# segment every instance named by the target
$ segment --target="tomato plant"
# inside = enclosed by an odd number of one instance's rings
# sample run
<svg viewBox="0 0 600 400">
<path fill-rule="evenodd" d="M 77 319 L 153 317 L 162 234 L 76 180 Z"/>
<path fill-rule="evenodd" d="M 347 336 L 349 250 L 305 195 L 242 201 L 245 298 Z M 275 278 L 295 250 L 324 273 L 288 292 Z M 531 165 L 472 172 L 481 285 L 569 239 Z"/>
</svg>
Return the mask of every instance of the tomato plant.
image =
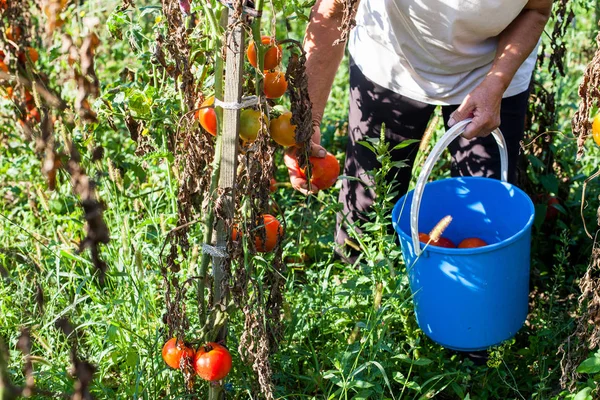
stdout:
<svg viewBox="0 0 600 400">
<path fill-rule="evenodd" d="M 212 135 L 216 137 L 217 129 L 217 118 L 216 113 L 213 107 L 214 101 L 214 96 L 211 96 L 204 100 L 201 104 L 195 115 L 196 118 L 204 129 Z"/>
<path fill-rule="evenodd" d="M 264 46 L 269 45 L 269 46 L 264 54 L 263 70 L 269 70 L 273 69 L 277 67 L 281 61 L 282 55 L 282 51 L 281 46 L 277 45 L 275 39 L 268 36 L 262 36 L 261 41 Z M 256 68 L 258 67 L 257 58 L 257 51 L 255 43 L 251 41 L 246 52 L 248 60 L 253 67 Z"/>
<path fill-rule="evenodd" d="M 273 140 L 277 143 L 283 146 L 287 147 L 292 146 L 296 144 L 296 140 L 295 135 L 296 126 L 291 124 L 292 113 L 288 111 L 276 118 L 271 120 L 270 127 L 270 135 Z"/>
<path fill-rule="evenodd" d="M 283 72 L 277 71 L 275 72 L 266 72 L 264 79 L 264 93 L 267 98 L 271 99 L 275 99 L 279 98 L 284 95 L 287 89 L 288 85 L 287 81 Z"/>
<path fill-rule="evenodd" d="M 196 374 L 206 381 L 215 381 L 220 380 L 226 377 L 230 371 L 232 366 L 232 358 L 227 348 L 217 343 L 209 342 L 199 348 L 195 355 L 193 364 Z"/>
<path fill-rule="evenodd" d="M 191 362 L 194 356 L 194 350 L 188 347 L 181 341 L 177 342 L 177 340 L 175 337 L 168 340 L 163 347 L 162 352 L 162 357 L 166 364 L 172 368 L 179 369 L 182 363 L 182 359 L 186 359 Z"/>
</svg>

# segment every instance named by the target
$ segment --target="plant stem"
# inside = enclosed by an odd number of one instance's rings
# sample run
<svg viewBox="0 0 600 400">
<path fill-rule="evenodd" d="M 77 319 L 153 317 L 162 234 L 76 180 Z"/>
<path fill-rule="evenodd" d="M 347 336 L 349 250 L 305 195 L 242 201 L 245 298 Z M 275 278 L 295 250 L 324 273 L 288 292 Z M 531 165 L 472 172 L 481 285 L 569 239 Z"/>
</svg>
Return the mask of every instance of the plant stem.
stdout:
<svg viewBox="0 0 600 400">
<path fill-rule="evenodd" d="M 206 2 L 204 8 L 215 39 L 214 48 L 216 60 L 215 61 L 215 97 L 222 100 L 223 84 L 223 71 L 222 42 L 221 37 L 222 31 L 217 23 L 216 17 L 210 3 Z M 222 135 L 220 131 L 222 123 L 222 110 L 219 106 L 215 108 L 217 116 L 217 132 L 214 157 L 212 165 L 212 172 L 209 196 L 211 200 L 214 200 L 214 196 L 217 190 L 220 172 L 220 166 L 222 147 Z M 201 278 L 198 283 L 197 295 L 200 306 L 199 315 L 201 324 L 206 320 L 206 302 L 204 297 L 206 277 L 210 256 L 205 250 L 202 254 L 199 274 Z M 205 233 L 204 231 L 203 243 L 210 245 L 212 242 L 214 218 L 214 210 L 212 206 L 212 202 L 209 208 L 204 221 Z M 227 9 L 223 9 L 222 13 L 227 13 Z"/>
</svg>

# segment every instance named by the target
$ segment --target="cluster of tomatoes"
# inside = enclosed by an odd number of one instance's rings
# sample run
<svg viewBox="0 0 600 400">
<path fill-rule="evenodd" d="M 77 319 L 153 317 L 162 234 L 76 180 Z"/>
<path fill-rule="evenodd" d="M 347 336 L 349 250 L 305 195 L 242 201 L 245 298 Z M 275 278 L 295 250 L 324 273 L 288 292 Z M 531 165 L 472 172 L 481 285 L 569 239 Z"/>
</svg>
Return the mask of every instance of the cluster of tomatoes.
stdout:
<svg viewBox="0 0 600 400">
<path fill-rule="evenodd" d="M 268 46 L 264 56 L 263 66 L 264 70 L 263 90 L 266 98 L 275 99 L 282 97 L 287 90 L 288 84 L 283 72 L 274 70 L 281 64 L 282 54 L 282 47 L 276 44 L 275 39 L 268 36 L 262 36 L 262 44 Z M 291 112 L 285 110 L 276 118 L 272 119 L 269 125 L 269 132 L 274 141 L 283 146 L 292 146 L 296 144 L 295 137 L 295 126 L 291 124 Z M 266 116 L 258 110 L 250 109 L 244 109 L 240 115 L 240 138 L 246 142 L 253 142 L 257 138 L 261 125 L 267 122 Z M 214 103 L 214 96 L 210 96 L 201 103 L 195 115 L 201 126 L 212 135 L 216 137 L 217 127 L 216 113 L 213 107 Z M 257 68 L 257 50 L 254 42 L 251 42 L 247 50 L 247 59 L 253 67 Z"/>
<path fill-rule="evenodd" d="M 224 379 L 230 371 L 232 366 L 232 358 L 230 352 L 223 346 L 214 342 L 207 343 L 199 347 L 197 351 L 194 350 L 175 338 L 171 338 L 163 345 L 162 354 L 163 359 L 168 366 L 175 369 L 181 369 L 190 364 L 197 375 L 201 378 L 208 381 L 216 381 Z"/>
<path fill-rule="evenodd" d="M 468 238 L 461 241 L 457 247 L 453 241 L 445 237 L 440 237 L 436 240 L 431 240 L 430 234 L 423 233 L 419 233 L 419 241 L 430 245 L 435 246 L 449 248 L 476 248 L 486 246 L 489 244 L 482 239 L 474 237 Z"/>
<path fill-rule="evenodd" d="M 291 147 L 296 145 L 296 126 L 291 123 L 292 112 L 275 106 L 272 117 L 269 123 L 266 115 L 259 110 L 247 108 L 240 112 L 240 129 L 239 136 L 246 143 L 250 143 L 256 140 L 263 124 L 267 125 L 270 136 L 276 143 L 284 147 Z M 269 99 L 277 99 L 284 95 L 287 90 L 288 84 L 284 73 L 278 70 L 282 60 L 282 48 L 271 36 L 262 36 L 261 41 L 266 48 L 264 53 L 263 68 L 264 72 L 263 89 L 265 97 Z M 311 185 L 321 190 L 331 187 L 337 180 L 340 170 L 339 161 L 329 152 L 324 158 L 310 157 L 309 161 L 311 165 Z M 269 214 L 263 214 L 259 225 L 264 226 L 265 237 L 257 233 L 254 239 L 255 247 L 258 252 L 271 252 L 275 247 L 278 240 L 283 234 L 283 229 L 277 219 Z M 195 116 L 202 128 L 212 135 L 217 136 L 217 118 L 214 106 L 214 96 L 210 96 L 201 103 L 196 111 Z M 256 43 L 250 42 L 246 54 L 248 61 L 254 68 L 258 68 Z M 232 238 L 235 242 L 241 239 L 241 234 L 235 225 L 232 231 Z M 299 167 L 296 162 L 296 173 L 303 178 L 307 178 L 307 171 Z M 276 182 L 272 178 L 270 190 L 274 191 Z"/>
</svg>

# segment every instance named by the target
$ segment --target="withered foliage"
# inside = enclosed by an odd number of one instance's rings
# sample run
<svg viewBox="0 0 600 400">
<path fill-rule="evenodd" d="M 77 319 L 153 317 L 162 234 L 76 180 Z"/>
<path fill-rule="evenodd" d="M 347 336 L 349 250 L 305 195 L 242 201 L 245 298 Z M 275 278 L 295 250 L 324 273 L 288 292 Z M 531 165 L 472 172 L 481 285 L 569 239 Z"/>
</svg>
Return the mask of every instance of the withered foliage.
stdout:
<svg viewBox="0 0 600 400">
<path fill-rule="evenodd" d="M 137 146 L 135 152 L 136 156 L 142 156 L 156 150 L 155 149 L 151 141 L 150 135 L 143 135 L 144 127 L 143 122 L 135 120 L 131 115 L 132 114 L 127 114 L 125 118 L 125 123 L 128 130 L 130 134 L 131 139 L 136 142 Z"/>
<path fill-rule="evenodd" d="M 92 400 L 93 398 L 90 392 L 90 387 L 94 375 L 96 371 L 96 367 L 87 361 L 80 358 L 78 354 L 78 349 L 81 332 L 76 331 L 71 324 L 66 318 L 61 318 L 56 321 L 56 327 L 62 331 L 65 336 L 66 336 L 71 348 L 70 354 L 71 366 L 71 374 L 75 379 L 74 392 L 70 398 L 72 400 Z"/>
<path fill-rule="evenodd" d="M 96 114 L 91 108 L 89 101 L 89 97 L 97 97 L 99 93 L 99 82 L 94 69 L 94 61 L 95 49 L 99 46 L 100 42 L 98 37 L 93 31 L 94 26 L 88 26 L 90 31 L 83 40 L 80 47 L 77 47 L 71 36 L 67 34 L 63 35 L 61 52 L 67 55 L 69 64 L 73 67 L 77 62 L 80 68 L 71 68 L 72 77 L 77 83 L 77 93 L 75 101 L 75 108 L 83 122 L 96 122 Z"/>
<path fill-rule="evenodd" d="M 560 364 L 562 374 L 560 380 L 561 387 L 567 387 L 571 390 L 575 390 L 580 374 L 577 373 L 577 368 L 586 357 L 590 354 L 592 350 L 600 348 L 600 248 L 598 248 L 596 243 L 591 256 L 591 260 L 585 275 L 580 279 L 579 286 L 581 293 L 578 304 L 580 312 L 576 322 L 576 329 L 559 348 L 558 354 L 562 356 Z"/>
<path fill-rule="evenodd" d="M 70 153 L 70 159 L 66 165 L 66 169 L 69 173 L 71 177 L 71 183 L 74 193 L 79 196 L 84 213 L 86 236 L 81 242 L 78 250 L 82 251 L 88 248 L 90 249 L 93 264 L 99 272 L 99 276 L 100 284 L 103 285 L 107 265 L 100 257 L 100 244 L 107 244 L 110 239 L 108 227 L 103 218 L 104 204 L 100 202 L 96 195 L 95 184 L 86 174 L 81 164 L 81 158 L 79 153 L 75 146 L 71 146 Z"/>
<path fill-rule="evenodd" d="M 588 65 L 584 74 L 583 80 L 579 88 L 579 95 L 581 99 L 578 110 L 575 114 L 572 120 L 572 125 L 573 133 L 577 135 L 578 154 L 578 158 L 582 156 L 584 151 L 584 144 L 590 133 L 591 128 L 590 115 L 593 107 L 600 105 L 600 33 L 597 34 L 596 41 L 598 48 L 595 53 L 593 58 Z"/>
<path fill-rule="evenodd" d="M 343 15 L 341 25 L 337 28 L 340 32 L 340 38 L 336 39 L 333 44 L 334 46 L 345 43 L 351 30 L 355 27 L 356 23 L 355 18 L 359 1 L 360 0 L 338 0 L 338 7 L 342 8 Z"/>
<path fill-rule="evenodd" d="M 23 373 L 25 381 L 23 386 L 14 385 L 10 379 L 8 371 L 8 367 L 9 355 L 4 342 L 0 337 L 0 392 L 3 400 L 15 400 L 21 398 L 29 398 L 33 396 L 41 398 L 58 398 L 74 400 L 94 400 L 89 390 L 96 368 L 90 363 L 80 358 L 77 351 L 79 339 L 77 334 L 69 322 L 66 319 L 62 318 L 56 321 L 56 327 L 64 333 L 71 346 L 71 374 L 75 380 L 73 393 L 55 393 L 36 387 L 31 351 L 32 351 L 32 343 L 30 330 L 26 328 L 22 329 L 17 343 L 17 347 L 24 357 L 24 362 Z"/>
<path fill-rule="evenodd" d="M 300 54 L 294 52 L 291 54 L 286 72 L 286 79 L 288 82 L 288 92 L 290 100 L 292 114 L 291 123 L 296 126 L 295 134 L 296 136 L 296 146 L 298 149 L 298 161 L 301 168 L 306 168 L 308 160 L 306 156 L 310 151 L 310 146 L 314 123 L 312 117 L 312 104 L 309 97 L 308 90 L 308 80 L 305 67 L 306 58 L 305 53 L 300 43 L 293 41 L 294 47 L 300 50 Z"/>
<path fill-rule="evenodd" d="M 189 110 L 193 109 L 196 99 L 196 92 L 194 84 L 194 78 L 191 72 L 190 57 L 190 46 L 188 38 L 188 33 L 185 24 L 185 18 L 181 11 L 177 1 L 165 0 L 161 0 L 164 14 L 167 24 L 168 33 L 164 39 L 164 45 L 175 64 L 172 70 L 168 69 L 172 78 L 176 81 L 181 77 L 181 81 L 180 90 L 183 92 L 186 106 Z M 157 46 L 162 48 L 162 41 L 157 41 Z"/>
<path fill-rule="evenodd" d="M 131 7 L 131 8 L 135 8 L 135 5 L 134 0 L 123 0 L 123 4 L 117 9 L 120 11 L 124 11 Z"/>
<path fill-rule="evenodd" d="M 260 393 L 268 399 L 273 398 L 272 374 L 269 357 L 275 350 L 282 331 L 280 313 L 282 300 L 281 293 L 285 268 L 282 259 L 281 236 L 269 265 L 262 275 L 262 281 L 256 281 L 257 270 L 252 258 L 246 258 L 240 241 L 236 244 L 231 243 L 229 248 L 231 252 L 233 264 L 227 272 L 231 277 L 230 289 L 235 303 L 239 309 L 243 310 L 245 322 L 238 349 L 244 361 L 251 365 L 257 375 Z M 275 168 L 274 153 L 276 149 L 266 131 L 261 131 L 258 136 L 257 140 L 244 149 L 239 156 L 239 164 L 236 190 L 237 214 L 238 228 L 246 238 L 254 238 L 257 234 L 264 241 L 266 237 L 262 215 L 266 213 L 273 213 L 269 193 L 270 182 Z M 256 254 L 255 240 L 247 240 L 247 251 Z M 248 215 L 244 216 L 241 211 L 243 202 L 248 206 Z M 256 293 L 263 293 L 267 298 L 265 302 L 256 298 Z"/>
</svg>

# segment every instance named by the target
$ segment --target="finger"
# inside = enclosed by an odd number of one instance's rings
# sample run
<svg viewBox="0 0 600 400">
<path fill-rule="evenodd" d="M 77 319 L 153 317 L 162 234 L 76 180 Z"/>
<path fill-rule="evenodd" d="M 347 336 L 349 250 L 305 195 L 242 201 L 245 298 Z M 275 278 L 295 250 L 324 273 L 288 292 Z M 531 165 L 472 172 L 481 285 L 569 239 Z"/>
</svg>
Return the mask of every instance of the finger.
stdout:
<svg viewBox="0 0 600 400">
<path fill-rule="evenodd" d="M 468 96 L 461 104 L 450 116 L 448 122 L 448 126 L 451 127 L 457 123 L 465 119 L 473 116 L 474 107 L 471 103 Z"/>
<path fill-rule="evenodd" d="M 486 136 L 490 134 L 493 129 L 491 128 L 492 124 L 484 118 L 479 117 L 475 117 L 470 124 L 467 125 L 462 135 L 465 138 L 469 140 L 478 137 Z"/>
<path fill-rule="evenodd" d="M 284 155 L 284 162 L 288 170 L 288 173 L 290 177 L 290 182 L 293 188 L 301 193 L 305 195 L 313 194 L 317 193 L 319 189 L 314 185 L 310 185 L 310 183 L 306 180 L 306 176 L 301 172 L 297 161 L 296 154 L 296 149 L 289 149 Z"/>
<path fill-rule="evenodd" d="M 317 157 L 320 158 L 324 158 L 327 154 L 327 152 L 324 147 L 316 143 L 312 142 L 311 145 L 311 156 Z"/>
</svg>

